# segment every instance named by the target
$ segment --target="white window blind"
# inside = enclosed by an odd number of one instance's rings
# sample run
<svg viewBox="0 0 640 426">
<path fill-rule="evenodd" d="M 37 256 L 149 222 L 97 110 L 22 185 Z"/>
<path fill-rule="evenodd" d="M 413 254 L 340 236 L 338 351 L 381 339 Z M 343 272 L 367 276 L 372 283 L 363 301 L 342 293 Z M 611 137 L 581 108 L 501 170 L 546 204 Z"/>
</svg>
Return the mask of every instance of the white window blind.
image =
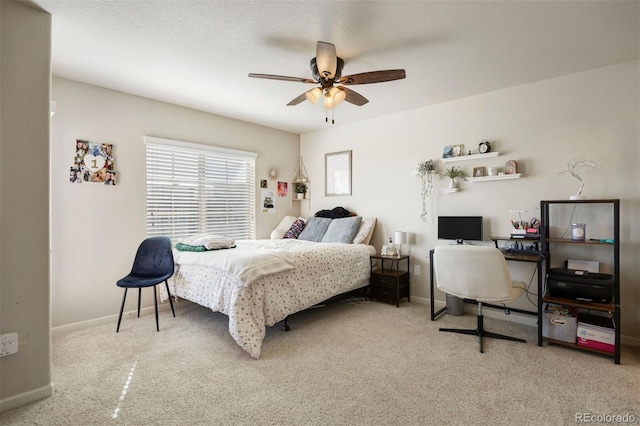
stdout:
<svg viewBox="0 0 640 426">
<path fill-rule="evenodd" d="M 206 233 L 222 235 L 237 239 L 255 239 L 255 153 L 232 150 L 146 136 L 144 140 L 146 145 L 146 188 L 147 236 L 168 236 L 174 241 L 187 236 L 199 233 Z"/>
</svg>

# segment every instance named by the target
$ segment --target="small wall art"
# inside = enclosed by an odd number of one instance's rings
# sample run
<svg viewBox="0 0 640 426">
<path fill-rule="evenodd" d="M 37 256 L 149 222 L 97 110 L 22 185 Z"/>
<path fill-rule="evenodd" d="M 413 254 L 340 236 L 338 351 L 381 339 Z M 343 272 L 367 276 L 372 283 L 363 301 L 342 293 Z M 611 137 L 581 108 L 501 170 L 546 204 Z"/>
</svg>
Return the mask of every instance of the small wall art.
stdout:
<svg viewBox="0 0 640 426">
<path fill-rule="evenodd" d="M 448 158 L 453 157 L 453 146 L 449 145 L 443 147 L 443 153 L 442 158 Z"/>
<path fill-rule="evenodd" d="M 278 181 L 277 185 L 277 189 L 278 197 L 287 197 L 288 195 L 288 182 Z"/>
<path fill-rule="evenodd" d="M 275 213 L 275 190 L 261 189 L 261 213 Z"/>
<path fill-rule="evenodd" d="M 90 183 L 108 185 L 116 185 L 115 161 L 112 144 L 98 143 L 77 139 L 75 145 L 75 153 L 73 166 L 70 167 L 70 183 Z"/>
</svg>

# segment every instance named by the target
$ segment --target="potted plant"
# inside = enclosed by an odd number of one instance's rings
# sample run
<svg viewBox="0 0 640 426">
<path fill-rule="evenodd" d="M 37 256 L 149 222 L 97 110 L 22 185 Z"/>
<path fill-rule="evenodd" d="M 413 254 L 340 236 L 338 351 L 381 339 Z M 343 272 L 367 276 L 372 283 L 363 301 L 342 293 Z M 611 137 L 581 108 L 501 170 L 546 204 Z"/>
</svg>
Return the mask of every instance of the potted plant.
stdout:
<svg viewBox="0 0 640 426">
<path fill-rule="evenodd" d="M 421 217 L 423 221 L 426 221 L 427 210 L 426 203 L 427 198 L 430 196 L 433 188 L 433 175 L 436 171 L 434 161 L 431 159 L 423 162 L 419 162 L 412 174 L 421 178 L 422 180 L 422 188 L 421 192 L 422 202 L 422 210 Z"/>
<path fill-rule="evenodd" d="M 295 191 L 297 194 L 297 198 L 299 199 L 303 199 L 307 191 L 307 187 L 306 187 L 305 183 L 300 182 L 296 182 L 295 185 Z"/>
<path fill-rule="evenodd" d="M 457 183 L 456 179 L 459 178 L 466 180 L 466 173 L 462 170 L 461 170 L 459 166 L 452 166 L 444 171 L 441 175 L 442 178 L 447 177 L 450 179 L 449 188 L 457 188 L 458 183 Z"/>
</svg>

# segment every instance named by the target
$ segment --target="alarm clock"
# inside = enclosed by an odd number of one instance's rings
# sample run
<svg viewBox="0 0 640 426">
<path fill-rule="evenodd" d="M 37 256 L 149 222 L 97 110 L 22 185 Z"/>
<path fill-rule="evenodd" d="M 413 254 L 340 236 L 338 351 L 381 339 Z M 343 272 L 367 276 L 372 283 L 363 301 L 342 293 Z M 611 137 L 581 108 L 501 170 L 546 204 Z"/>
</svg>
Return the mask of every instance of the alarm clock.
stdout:
<svg viewBox="0 0 640 426">
<path fill-rule="evenodd" d="M 484 140 L 479 143 L 479 147 L 478 149 L 479 153 L 484 154 L 490 152 L 491 149 L 490 144 L 487 140 Z"/>
</svg>

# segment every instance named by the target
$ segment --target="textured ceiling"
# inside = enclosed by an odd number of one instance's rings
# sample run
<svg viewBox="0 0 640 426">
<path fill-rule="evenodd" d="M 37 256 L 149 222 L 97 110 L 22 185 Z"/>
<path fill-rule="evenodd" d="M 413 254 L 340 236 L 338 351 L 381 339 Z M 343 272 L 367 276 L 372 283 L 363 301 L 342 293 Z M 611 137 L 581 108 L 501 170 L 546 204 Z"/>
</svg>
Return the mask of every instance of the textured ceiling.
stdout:
<svg viewBox="0 0 640 426">
<path fill-rule="evenodd" d="M 318 39 L 336 44 L 338 55 L 345 60 L 343 75 L 385 69 L 406 68 L 406 80 L 350 87 L 371 101 L 361 108 L 344 102 L 335 109 L 335 126 L 351 123 L 536 81 L 638 59 L 640 48 L 640 1 L 235 1 L 138 1 L 36 0 L 30 1 L 53 15 L 52 64 L 54 75 L 164 101 L 296 133 L 327 129 L 323 107 L 305 102 L 293 107 L 285 104 L 313 86 L 308 84 L 247 78 L 250 72 L 312 78 L 309 66 Z"/>
</svg>

